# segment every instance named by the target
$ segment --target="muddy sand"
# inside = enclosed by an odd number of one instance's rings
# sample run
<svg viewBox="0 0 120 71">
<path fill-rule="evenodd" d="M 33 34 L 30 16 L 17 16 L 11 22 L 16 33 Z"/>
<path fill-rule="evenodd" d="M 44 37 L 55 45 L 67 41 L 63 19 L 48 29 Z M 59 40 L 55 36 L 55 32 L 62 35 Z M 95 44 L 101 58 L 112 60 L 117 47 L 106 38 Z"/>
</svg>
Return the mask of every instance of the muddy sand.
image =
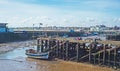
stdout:
<svg viewBox="0 0 120 71">
<path fill-rule="evenodd" d="M 14 59 L 0 59 L 0 71 L 114 71 L 114 70 L 110 68 L 97 66 L 89 64 L 81 63 L 73 62 L 67 61 L 69 62 L 61 60 L 52 61 L 40 60 L 32 59 L 25 57 L 18 57 Z M 0 53 L 9 51 L 14 49 L 17 48 L 24 47 L 22 46 L 28 47 L 29 45 L 30 44 L 34 42 L 31 41 L 26 41 L 22 42 L 17 42 L 5 44 L 1 44 L 0 47 Z"/>
<path fill-rule="evenodd" d="M 16 58 L 18 59 L 6 60 L 0 60 L 0 69 L 1 69 L 0 71 L 114 71 L 114 70 L 110 68 L 95 66 L 90 64 L 80 63 L 72 62 L 60 61 L 62 60 L 58 61 L 60 60 L 56 61 L 51 61 L 39 60 L 27 58 Z"/>
<path fill-rule="evenodd" d="M 36 42 L 35 40 L 33 43 L 33 40 L 28 40 L 30 41 L 24 41 L 16 42 L 4 43 L 0 43 L 0 54 L 3 53 L 13 50 L 17 48 L 26 47 L 30 47 L 30 44 L 35 44 Z"/>
</svg>

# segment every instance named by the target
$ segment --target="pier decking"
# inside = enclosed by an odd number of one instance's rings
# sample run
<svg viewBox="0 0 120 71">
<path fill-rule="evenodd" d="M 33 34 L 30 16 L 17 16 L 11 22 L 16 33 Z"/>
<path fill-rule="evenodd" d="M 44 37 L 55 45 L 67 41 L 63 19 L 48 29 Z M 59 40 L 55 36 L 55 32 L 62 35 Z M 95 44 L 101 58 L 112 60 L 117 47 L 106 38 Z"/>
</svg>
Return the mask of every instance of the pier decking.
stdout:
<svg viewBox="0 0 120 71">
<path fill-rule="evenodd" d="M 51 54 L 50 53 L 50 58 L 57 58 L 62 59 L 68 61 L 85 62 L 89 63 L 94 64 L 105 66 L 112 67 L 116 69 L 120 69 L 120 41 L 97 41 L 99 42 L 85 41 L 76 40 L 65 38 L 38 38 L 37 41 L 37 50 L 43 52 L 47 52 L 48 50 Z"/>
</svg>

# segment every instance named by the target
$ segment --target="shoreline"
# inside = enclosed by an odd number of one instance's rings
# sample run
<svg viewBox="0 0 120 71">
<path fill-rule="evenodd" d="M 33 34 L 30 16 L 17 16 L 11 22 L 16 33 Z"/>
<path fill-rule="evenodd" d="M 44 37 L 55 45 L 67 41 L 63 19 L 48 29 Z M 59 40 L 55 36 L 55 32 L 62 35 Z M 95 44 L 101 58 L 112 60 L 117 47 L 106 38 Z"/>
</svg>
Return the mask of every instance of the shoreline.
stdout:
<svg viewBox="0 0 120 71">
<path fill-rule="evenodd" d="M 115 70 L 111 68 L 98 66 L 93 65 L 85 63 L 81 63 L 66 61 L 62 60 L 50 61 L 40 60 L 28 58 L 15 58 L 17 59 L 7 60 L 0 60 L 1 66 L 0 64 L 0 69 L 3 65 L 3 70 L 6 71 L 11 71 L 9 70 L 16 71 L 118 71 L 120 70 Z M 6 69 L 5 67 L 7 66 L 8 67 L 9 65 L 9 68 Z M 20 67 L 16 67 L 16 65 L 18 66 Z"/>
<path fill-rule="evenodd" d="M 12 42 L 4 43 L 0 43 L 0 54 L 2 54 L 13 50 L 17 48 L 25 47 L 29 47 L 31 43 L 32 44 L 37 42 L 34 40 L 25 40 L 27 41 L 22 41 Z"/>
<path fill-rule="evenodd" d="M 90 71 L 119 71 L 120 70 L 116 70 L 111 67 L 103 66 L 96 65 L 88 63 L 83 62 L 85 63 L 81 62 L 77 63 L 79 62 L 67 61 L 65 61 L 60 59 L 56 59 L 57 61 L 63 63 L 70 64 L 78 66 L 86 67 L 87 68 L 91 68 L 91 70 Z M 85 69 L 86 68 L 84 68 L 82 69 L 86 71 L 89 71 L 89 70 L 86 69 L 86 70 Z"/>
<path fill-rule="evenodd" d="M 44 71 L 118 71 L 120 70 L 115 70 L 111 68 L 99 66 L 100 65 L 94 65 L 87 63 L 79 63 L 71 61 L 66 61 L 59 59 L 55 59 L 55 61 L 50 61 L 40 60 L 28 58 L 24 57 L 26 58 L 19 57 L 14 59 L 8 60 L 0 60 L 1 65 L 0 66 L 1 69 L 3 64 L 4 68 L 2 69 L 6 71 L 11 71 L 9 70 L 16 71 L 21 71 L 21 69 L 23 69 L 22 71 L 29 71 L 27 70 L 32 71 L 41 71 L 39 70 Z M 0 44 L 0 52 L 3 53 L 14 50 L 14 49 L 18 48 L 29 47 L 31 43 L 32 44 L 37 42 L 34 40 L 28 40 L 28 41 L 12 42 L 8 43 Z M 5 67 L 9 67 L 8 69 L 5 69 Z M 20 67 L 16 67 L 16 65 L 18 66 Z M 9 66 L 10 63 L 10 67 Z M 13 70 L 11 69 L 15 69 Z"/>
</svg>

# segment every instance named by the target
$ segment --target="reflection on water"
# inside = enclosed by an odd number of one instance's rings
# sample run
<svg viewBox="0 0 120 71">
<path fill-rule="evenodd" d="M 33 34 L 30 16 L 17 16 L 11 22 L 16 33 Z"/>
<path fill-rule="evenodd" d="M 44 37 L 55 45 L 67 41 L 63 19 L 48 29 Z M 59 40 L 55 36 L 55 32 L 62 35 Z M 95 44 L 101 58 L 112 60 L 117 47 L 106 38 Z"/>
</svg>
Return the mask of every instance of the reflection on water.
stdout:
<svg viewBox="0 0 120 71">
<path fill-rule="evenodd" d="M 14 50 L 3 54 L 0 54 L 0 59 L 13 59 L 19 57 L 26 57 L 25 52 L 26 49 L 29 49 L 27 48 L 18 48 Z"/>
<path fill-rule="evenodd" d="M 36 50 L 38 48 L 36 46 L 30 47 L 25 47 L 23 46 L 22 48 L 18 48 L 8 52 L 1 54 L 0 55 L 0 59 L 12 59 L 20 57 L 27 57 L 25 54 L 25 52 L 26 50 L 31 48 Z"/>
</svg>

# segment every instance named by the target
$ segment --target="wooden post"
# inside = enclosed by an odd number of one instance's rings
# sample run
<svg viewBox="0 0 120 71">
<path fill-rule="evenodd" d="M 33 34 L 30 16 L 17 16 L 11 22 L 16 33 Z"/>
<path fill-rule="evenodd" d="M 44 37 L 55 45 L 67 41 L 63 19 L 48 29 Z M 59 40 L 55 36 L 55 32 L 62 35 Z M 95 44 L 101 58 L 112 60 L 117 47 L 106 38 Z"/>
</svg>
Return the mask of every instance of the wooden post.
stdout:
<svg viewBox="0 0 120 71">
<path fill-rule="evenodd" d="M 45 52 L 47 50 L 48 40 L 45 40 Z"/>
<path fill-rule="evenodd" d="M 50 38 L 47 43 L 47 50 L 49 50 L 50 46 Z"/>
<path fill-rule="evenodd" d="M 40 50 L 40 46 L 39 39 L 37 39 L 37 52 L 41 51 Z"/>
<path fill-rule="evenodd" d="M 96 62 L 96 55 L 94 53 L 94 65 Z"/>
<path fill-rule="evenodd" d="M 64 59 L 68 60 L 69 58 L 69 46 L 68 48 L 69 44 L 69 41 L 66 41 L 66 47 L 65 45 L 66 49 L 66 58 Z"/>
<path fill-rule="evenodd" d="M 56 58 L 58 55 L 57 56 L 58 52 L 57 41 L 59 40 L 54 40 L 55 44 L 54 44 L 55 56 Z"/>
<path fill-rule="evenodd" d="M 50 38 L 49 43 L 49 50 L 51 50 L 52 44 L 52 40 Z"/>
<path fill-rule="evenodd" d="M 118 68 L 120 68 L 120 56 L 119 52 L 118 53 L 119 58 L 118 56 L 119 60 L 118 61 L 119 63 L 118 64 Z M 120 51 L 120 45 L 118 50 Z"/>
<path fill-rule="evenodd" d="M 116 59 L 117 51 L 118 50 L 114 49 L 114 67 L 116 67 Z"/>
<path fill-rule="evenodd" d="M 62 45 L 62 40 L 60 43 L 60 57 L 62 60 L 62 50 L 63 52 Z"/>
<path fill-rule="evenodd" d="M 43 52 L 43 48 L 44 48 L 43 44 L 43 40 L 41 38 L 41 52 Z"/>
<path fill-rule="evenodd" d="M 91 64 L 91 51 L 92 45 L 90 43 L 89 54 L 89 61 Z"/>
<path fill-rule="evenodd" d="M 110 66 L 110 58 L 111 54 L 109 50 L 108 52 L 108 66 Z"/>
<path fill-rule="evenodd" d="M 64 48 L 65 50 L 65 44 L 63 44 L 62 51 L 62 59 L 65 59 L 65 53 Z M 64 42 L 65 41 L 61 42 L 64 43 Z"/>
<path fill-rule="evenodd" d="M 79 62 L 79 44 L 78 42 L 76 46 L 77 54 L 76 52 L 77 56 L 77 62 Z"/>
<path fill-rule="evenodd" d="M 101 59 L 100 61 L 101 57 L 100 59 L 100 54 L 99 52 L 98 58 L 98 62 L 100 65 Z"/>
<path fill-rule="evenodd" d="M 85 49 L 85 43 L 83 43 L 83 49 Z"/>
<path fill-rule="evenodd" d="M 106 45 L 104 45 L 103 50 L 104 50 L 103 55 L 103 66 L 105 64 L 105 60 L 106 52 Z"/>
<path fill-rule="evenodd" d="M 59 40 L 57 40 L 56 42 L 57 48 L 56 46 L 56 50 L 57 54 L 56 52 L 56 57 L 59 57 Z"/>
</svg>

